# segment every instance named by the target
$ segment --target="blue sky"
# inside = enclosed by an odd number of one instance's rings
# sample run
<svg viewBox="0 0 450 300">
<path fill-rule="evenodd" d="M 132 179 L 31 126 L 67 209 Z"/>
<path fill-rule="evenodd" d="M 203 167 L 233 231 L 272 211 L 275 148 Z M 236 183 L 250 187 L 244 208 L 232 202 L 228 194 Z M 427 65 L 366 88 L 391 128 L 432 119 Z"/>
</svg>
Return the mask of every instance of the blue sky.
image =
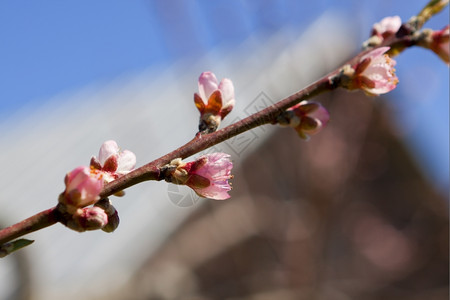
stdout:
<svg viewBox="0 0 450 300">
<path fill-rule="evenodd" d="M 332 8 L 345 14 L 352 20 L 359 31 L 359 38 L 361 42 L 365 39 L 373 23 L 388 15 L 400 15 L 404 21 L 420 10 L 427 1 L 393 1 L 389 0 L 371 1 L 366 0 L 318 1 L 269 0 L 265 1 L 192 1 L 173 0 L 163 1 L 113 1 L 109 0 L 25 1 L 0 1 L 0 121 L 26 104 L 38 106 L 48 99 L 63 92 L 75 90 L 91 84 L 107 82 L 125 74 L 138 73 L 154 66 L 169 66 L 180 58 L 197 59 L 218 45 L 235 46 L 255 33 L 266 33 L 275 32 L 286 26 L 297 29 L 299 33 L 325 11 Z M 411 49 L 398 58 L 398 74 L 400 81 L 426 85 L 411 97 L 422 95 L 428 99 L 425 103 L 419 100 L 411 102 L 404 101 L 405 92 L 397 91 L 393 95 L 402 114 L 398 119 L 405 123 L 419 113 L 426 117 L 428 126 L 432 127 L 417 126 L 409 139 L 422 155 L 425 164 L 436 165 L 438 177 L 448 184 L 448 68 L 433 54 L 422 50 Z M 448 21 L 448 8 L 425 26 L 436 29 L 442 28 Z M 446 81 L 446 89 L 435 85 L 438 80 Z M 411 70 L 417 70 L 417 76 L 411 76 Z"/>
</svg>

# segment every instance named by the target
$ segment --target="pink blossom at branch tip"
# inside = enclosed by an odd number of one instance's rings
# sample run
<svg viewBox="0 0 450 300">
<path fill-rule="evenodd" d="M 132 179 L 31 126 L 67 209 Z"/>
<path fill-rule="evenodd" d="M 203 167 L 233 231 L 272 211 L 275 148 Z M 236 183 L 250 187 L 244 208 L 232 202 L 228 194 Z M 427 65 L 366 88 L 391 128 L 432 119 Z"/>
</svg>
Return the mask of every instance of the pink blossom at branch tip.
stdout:
<svg viewBox="0 0 450 300">
<path fill-rule="evenodd" d="M 382 47 L 372 50 L 361 58 L 358 64 L 354 67 L 355 71 L 350 89 L 361 89 L 370 95 L 377 95 L 386 93 L 394 89 L 398 83 L 398 79 L 395 74 L 395 67 L 396 62 L 385 53 L 391 48 L 389 47 Z"/>
<path fill-rule="evenodd" d="M 445 26 L 443 29 L 438 31 L 434 31 L 432 34 L 432 41 L 430 47 L 430 49 L 434 52 L 445 62 L 446 62 L 448 66 L 450 63 L 450 54 L 449 56 L 450 46 L 449 39 L 450 25 Z"/>
<path fill-rule="evenodd" d="M 128 150 L 120 151 L 120 149 L 116 142 L 112 140 L 104 142 L 100 148 L 98 158 L 94 156 L 91 159 L 90 166 L 104 173 L 104 180 L 107 182 L 113 181 L 122 175 L 126 174 L 133 170 L 136 164 L 136 157 L 134 153 Z"/>
<path fill-rule="evenodd" d="M 230 159 L 230 155 L 223 153 L 213 153 L 211 154 L 203 155 L 193 162 L 183 163 L 179 160 L 175 160 L 170 164 L 177 165 L 177 169 L 172 175 L 172 182 L 178 184 L 185 184 L 194 190 L 199 196 L 217 200 L 225 200 L 231 196 L 227 193 L 232 189 L 229 181 L 232 177 L 231 172 L 233 165 Z"/>
<path fill-rule="evenodd" d="M 383 18 L 380 22 L 374 24 L 372 28 L 372 32 L 371 35 L 374 36 L 374 35 L 378 36 L 381 40 L 381 41 L 390 37 L 394 36 L 400 28 L 402 24 L 401 18 L 398 16 L 390 16 L 392 17 L 387 17 Z"/>
<path fill-rule="evenodd" d="M 99 195 L 103 187 L 104 180 L 102 174 L 97 170 L 85 166 L 81 166 L 76 168 L 65 176 L 65 183 L 66 187 L 64 193 L 60 197 L 59 201 L 64 204 L 78 208 L 87 206 L 93 204 L 100 199 Z"/>
<path fill-rule="evenodd" d="M 200 113 L 200 123 L 199 127 L 200 131 L 208 130 L 210 132 L 215 131 L 219 125 L 221 120 L 224 119 L 227 114 L 231 112 L 235 104 L 234 87 L 232 81 L 229 79 L 225 78 L 219 83 L 214 73 L 208 71 L 201 74 L 198 81 L 198 86 L 199 92 L 194 94 L 194 101 L 196 106 Z"/>
<path fill-rule="evenodd" d="M 209 107 L 208 103 L 212 94 L 216 91 L 220 91 L 222 103 L 220 109 L 222 110 L 228 108 L 226 107 L 234 106 L 235 102 L 234 95 L 234 88 L 233 84 L 231 80 L 227 78 L 222 79 L 219 84 L 218 81 L 214 73 L 208 71 L 202 73 L 199 78 L 198 82 L 199 92 L 198 94 L 203 101 L 205 105 L 205 110 L 208 111 L 209 110 L 214 111 L 216 107 Z"/>
<path fill-rule="evenodd" d="M 310 101 L 305 100 L 290 108 L 286 110 L 285 117 L 289 123 L 289 126 L 293 127 L 301 138 L 308 139 L 310 135 L 316 134 L 322 130 L 326 125 L 330 118 L 328 111 L 318 102 Z"/>
</svg>

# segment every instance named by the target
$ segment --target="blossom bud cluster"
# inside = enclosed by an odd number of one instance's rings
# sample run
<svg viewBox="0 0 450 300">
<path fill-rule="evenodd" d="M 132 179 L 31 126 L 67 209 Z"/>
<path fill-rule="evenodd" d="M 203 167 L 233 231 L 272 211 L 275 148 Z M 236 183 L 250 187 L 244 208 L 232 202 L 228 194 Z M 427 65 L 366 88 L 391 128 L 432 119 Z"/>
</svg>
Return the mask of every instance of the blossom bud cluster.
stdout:
<svg viewBox="0 0 450 300">
<path fill-rule="evenodd" d="M 105 183 L 110 182 L 126 174 L 135 168 L 136 156 L 128 150 L 120 151 L 116 141 L 107 141 L 101 145 L 98 157 L 92 156 L 90 166 L 79 166 L 65 176 L 65 191 L 59 196 L 60 212 L 66 217 L 65 224 L 73 230 L 81 231 L 101 229 L 106 232 L 113 232 L 119 224 L 119 215 L 108 199 L 100 199 L 100 193 Z M 229 181 L 232 177 L 231 173 L 232 163 L 228 154 L 222 153 L 215 153 L 202 156 L 196 161 L 185 163 L 178 159 L 173 160 L 166 168 L 166 181 L 176 184 L 183 184 L 189 186 L 200 196 L 218 200 L 226 199 L 230 197 L 228 193 L 231 189 Z"/>
<path fill-rule="evenodd" d="M 121 152 L 116 142 L 111 140 L 103 143 L 100 149 L 98 158 L 94 156 L 91 160 L 90 166 L 79 166 L 67 174 L 64 181 L 66 186 L 65 191 L 59 196 L 59 203 L 64 206 L 64 211 L 73 217 L 67 222 L 67 226 L 78 231 L 91 230 L 105 228 L 105 231 L 110 232 L 114 230 L 118 224 L 118 215 L 114 208 L 109 204 L 105 204 L 102 199 L 99 203 L 100 197 L 100 192 L 102 191 L 104 184 L 112 181 L 134 169 L 136 162 L 136 157 L 133 152 L 126 150 Z M 86 207 L 94 204 L 94 207 Z"/>
<path fill-rule="evenodd" d="M 450 64 L 450 56 L 449 31 L 450 25 L 446 25 L 443 29 L 439 30 L 424 29 L 422 32 L 418 32 L 413 35 L 417 38 L 416 44 L 420 46 L 431 50 L 435 53 L 448 65 Z M 402 22 L 400 16 L 384 17 L 380 22 L 374 24 L 371 32 L 371 36 L 363 45 L 365 49 L 379 46 L 384 42 L 389 39 L 396 37 L 396 35 L 402 27 Z M 429 9 L 435 9 L 439 10 L 443 8 L 436 2 L 436 7 L 430 6 Z M 393 50 L 396 52 L 397 48 Z"/>
</svg>

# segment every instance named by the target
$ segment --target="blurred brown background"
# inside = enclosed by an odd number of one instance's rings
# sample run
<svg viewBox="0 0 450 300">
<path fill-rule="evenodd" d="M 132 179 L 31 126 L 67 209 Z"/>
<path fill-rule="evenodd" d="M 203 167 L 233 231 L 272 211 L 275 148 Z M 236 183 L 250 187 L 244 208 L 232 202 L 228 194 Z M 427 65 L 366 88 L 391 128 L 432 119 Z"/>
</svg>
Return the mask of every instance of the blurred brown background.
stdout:
<svg viewBox="0 0 450 300">
<path fill-rule="evenodd" d="M 327 128 L 307 142 L 300 140 L 292 129 L 279 129 L 248 157 L 240 169 L 234 171 L 232 198 L 226 201 L 207 201 L 181 226 L 129 281 L 126 287 L 116 290 L 101 299 L 200 299 L 267 300 L 271 299 L 390 300 L 435 300 L 448 299 L 448 204 L 445 198 L 436 193 L 424 178 L 399 139 L 390 121 L 391 116 L 382 98 L 367 98 L 364 94 L 338 91 L 324 96 L 320 100 L 330 111 L 332 119 Z"/>
</svg>

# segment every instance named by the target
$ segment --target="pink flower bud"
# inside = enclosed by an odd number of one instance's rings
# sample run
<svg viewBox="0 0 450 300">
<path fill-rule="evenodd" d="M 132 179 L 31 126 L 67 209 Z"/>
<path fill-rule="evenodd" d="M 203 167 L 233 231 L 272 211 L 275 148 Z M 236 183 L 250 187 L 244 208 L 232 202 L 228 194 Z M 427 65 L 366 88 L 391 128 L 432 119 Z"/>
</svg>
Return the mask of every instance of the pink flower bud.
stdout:
<svg viewBox="0 0 450 300">
<path fill-rule="evenodd" d="M 63 194 L 60 196 L 59 201 L 64 204 L 78 208 L 87 206 L 92 204 L 99 200 L 99 195 L 103 187 L 103 179 L 101 173 L 93 168 L 82 166 L 76 168 L 65 176 L 65 182 L 66 188 Z"/>
<path fill-rule="evenodd" d="M 371 35 L 374 36 L 374 35 L 378 36 L 382 40 L 389 38 L 395 35 L 400 28 L 402 24 L 401 18 L 398 16 L 394 16 L 390 17 L 386 17 L 382 19 L 379 23 L 375 23 L 372 28 L 372 32 Z"/>
<path fill-rule="evenodd" d="M 99 207 L 95 206 L 93 207 L 87 207 L 82 209 L 78 209 L 74 215 L 72 216 L 72 220 L 69 220 L 66 225 L 70 228 L 77 231 L 82 232 L 88 230 L 94 230 L 101 229 L 108 224 L 108 217 L 104 210 Z"/>
<path fill-rule="evenodd" d="M 103 225 L 102 230 L 109 233 L 115 231 L 119 225 L 120 221 L 117 210 L 114 207 L 109 199 L 103 199 L 101 200 L 95 204 L 95 207 L 99 207 L 103 209 L 106 214 L 108 218 L 108 222 L 104 227 Z"/>
<path fill-rule="evenodd" d="M 200 76 L 198 82 L 199 92 L 194 94 L 194 101 L 196 106 L 200 113 L 200 119 L 199 130 L 202 131 L 212 132 L 216 130 L 220 124 L 221 120 L 232 110 L 235 104 L 234 93 L 234 87 L 232 81 L 226 78 L 219 83 L 213 72 L 203 72 Z"/>
<path fill-rule="evenodd" d="M 351 70 L 353 71 L 347 76 L 351 76 L 350 81 L 345 87 L 349 89 L 361 89 L 369 95 L 377 95 L 386 93 L 394 89 L 398 83 L 398 79 L 395 74 L 395 67 L 396 62 L 384 53 L 391 49 L 388 47 L 381 47 L 373 50 L 362 56 L 358 64 L 356 64 Z"/>
<path fill-rule="evenodd" d="M 136 157 L 134 153 L 128 150 L 120 151 L 120 150 L 116 142 L 112 140 L 110 140 L 103 143 L 100 149 L 98 158 L 94 156 L 91 159 L 90 165 L 94 168 L 103 172 L 104 174 L 104 180 L 108 182 L 112 181 L 122 175 L 126 174 L 132 170 L 133 170 L 136 164 Z"/>
<path fill-rule="evenodd" d="M 432 34 L 432 40 L 430 44 L 430 49 L 434 52 L 445 62 L 446 62 L 448 66 L 450 63 L 450 57 L 449 53 L 450 49 L 449 37 L 450 25 L 445 26 L 443 29 L 438 31 L 434 31 Z"/>
<path fill-rule="evenodd" d="M 231 196 L 228 193 L 231 189 L 229 181 L 232 177 L 231 172 L 233 165 L 228 154 L 222 153 L 214 153 L 210 154 L 204 155 L 193 162 L 184 163 L 179 159 L 173 160 L 170 165 L 177 168 L 165 179 L 168 181 L 177 184 L 183 184 L 188 186 L 194 190 L 199 196 L 217 200 L 222 200 L 227 199 Z"/>
<path fill-rule="evenodd" d="M 287 125 L 294 128 L 297 132 L 300 137 L 306 139 L 322 130 L 329 120 L 329 113 L 320 103 L 311 101 L 302 101 L 294 106 L 288 109 L 280 116 L 278 120 L 281 125 Z"/>
</svg>

